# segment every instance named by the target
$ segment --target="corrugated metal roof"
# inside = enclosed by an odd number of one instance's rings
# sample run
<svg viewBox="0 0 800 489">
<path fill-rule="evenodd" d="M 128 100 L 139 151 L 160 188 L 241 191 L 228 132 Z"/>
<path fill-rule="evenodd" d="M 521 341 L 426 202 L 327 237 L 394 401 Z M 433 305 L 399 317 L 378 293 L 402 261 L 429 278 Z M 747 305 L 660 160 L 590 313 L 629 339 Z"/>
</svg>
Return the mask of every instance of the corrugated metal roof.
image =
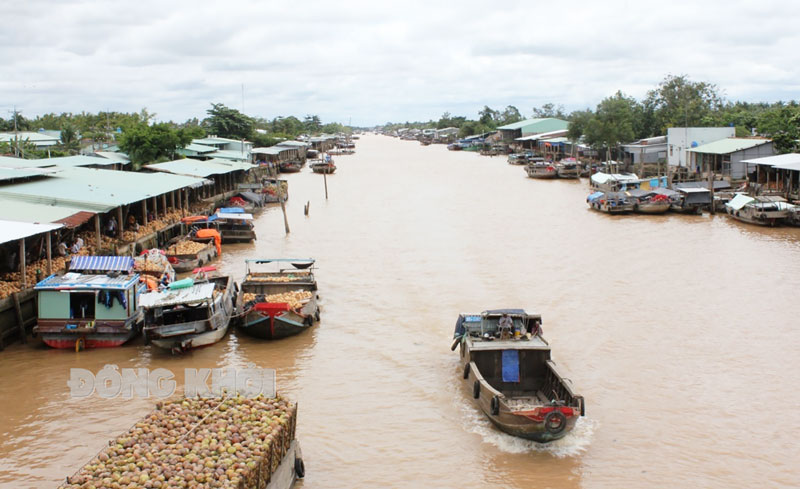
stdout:
<svg viewBox="0 0 800 489">
<path fill-rule="evenodd" d="M 178 175 L 183 175 L 199 177 L 206 177 L 212 175 L 225 174 L 242 170 L 248 170 L 254 166 L 248 164 L 244 166 L 235 162 L 220 160 L 199 160 L 187 158 L 186 159 L 176 160 L 168 162 L 147 165 L 146 168 Z"/>
<path fill-rule="evenodd" d="M 16 168 L 0 167 L 0 181 L 7 182 L 15 180 L 28 178 L 45 176 L 53 172 L 54 170 L 41 169 L 37 168 Z"/>
<path fill-rule="evenodd" d="M 182 149 L 199 153 L 209 153 L 219 150 L 215 146 L 211 146 L 203 144 L 195 143 L 191 143 Z"/>
<path fill-rule="evenodd" d="M 132 257 L 128 256 L 95 256 L 91 255 L 87 256 L 78 255 L 73 257 L 70 262 L 70 271 L 84 271 L 107 272 L 112 271 L 125 272 L 129 272 L 133 269 L 134 261 Z"/>
<path fill-rule="evenodd" d="M 4 132 L 0 133 L 0 142 L 4 142 L 13 141 L 16 137 L 20 140 L 27 140 L 34 143 L 49 143 L 56 144 L 60 141 L 58 137 L 53 136 L 36 132 L 21 131 L 17 133 L 11 132 Z"/>
<path fill-rule="evenodd" d="M 125 164 L 130 163 L 130 158 L 125 153 L 110 151 L 95 151 L 94 154 L 101 157 L 112 160 L 118 163 L 123 163 Z"/>
<path fill-rule="evenodd" d="M 800 166 L 800 154 L 796 153 L 790 153 L 786 154 L 783 154 L 765 157 L 753 158 L 741 161 L 744 163 L 749 164 L 773 166 L 776 168 L 790 169 L 795 170 Z"/>
<path fill-rule="evenodd" d="M 34 288 L 37 290 L 60 289 L 110 289 L 123 290 L 128 288 L 135 284 L 139 278 L 139 274 L 126 275 L 122 275 L 115 277 L 111 277 L 107 275 L 102 275 L 82 274 L 74 272 L 70 272 L 62 275 L 52 275 L 39 282 Z"/>
<path fill-rule="evenodd" d="M 283 147 L 274 146 L 270 147 L 266 147 L 254 148 L 250 153 L 257 154 L 262 154 L 279 155 L 280 153 L 292 150 L 294 148 L 287 147 Z"/>
<path fill-rule="evenodd" d="M 239 143 L 243 142 L 241 140 L 219 137 L 214 136 L 210 136 L 205 138 L 194 139 L 191 143 L 204 144 L 220 144 Z M 244 143 L 247 144 L 251 142 L 245 140 Z"/>
<path fill-rule="evenodd" d="M 185 288 L 180 289 L 149 292 L 141 295 L 139 299 L 139 304 L 145 308 L 151 308 L 162 307 L 180 304 L 187 304 L 203 302 L 211 299 L 215 288 L 215 283 L 201 283 Z"/>
<path fill-rule="evenodd" d="M 250 152 L 244 152 L 236 150 L 219 150 L 212 153 L 207 154 L 206 156 L 210 156 L 214 158 L 219 158 L 223 159 L 236 161 L 240 161 L 244 162 L 250 160 Z"/>
<path fill-rule="evenodd" d="M 699 146 L 694 148 L 690 148 L 688 151 L 696 153 L 713 154 L 728 154 L 762 145 L 771 142 L 771 139 L 755 138 L 727 138 Z"/>
<path fill-rule="evenodd" d="M 289 140 L 287 141 L 283 141 L 277 144 L 278 146 L 293 147 L 306 147 L 310 146 L 310 144 L 305 142 Z"/>
<path fill-rule="evenodd" d="M 7 161 L 10 159 L 4 159 L 0 165 L 21 168 L 36 168 L 51 167 L 55 166 L 65 168 L 74 167 L 97 166 L 110 166 L 119 162 L 98 156 L 80 155 L 73 156 L 46 158 L 29 160 L 16 158 L 13 158 L 13 162 Z"/>
<path fill-rule="evenodd" d="M 6 243 L 48 232 L 63 227 L 61 224 L 46 224 L 30 223 L 4 220 L 0 220 L 0 229 L 2 229 L 2 233 L 0 233 L 0 244 Z"/>
<path fill-rule="evenodd" d="M 125 172 L 111 170 L 74 167 L 64 169 L 48 178 L 0 187 L 0 197 L 32 203 L 71 207 L 80 210 L 92 212 L 106 212 L 119 206 L 136 202 L 182 188 L 200 186 L 209 181 L 192 177 L 162 173 Z"/>
<path fill-rule="evenodd" d="M 59 223 L 63 224 L 67 227 L 76 227 L 91 218 L 95 214 L 90 212 L 83 212 L 78 209 L 69 207 L 40 204 L 25 202 L 7 198 L 0 197 L 0 219 L 23 222 L 34 223 Z"/>
<path fill-rule="evenodd" d="M 515 130 L 519 129 L 523 133 L 544 133 L 552 131 L 562 130 L 568 128 L 569 123 L 570 122 L 554 118 L 534 118 L 498 127 L 499 130 Z"/>
<path fill-rule="evenodd" d="M 561 130 L 556 130 L 527 136 L 514 139 L 517 141 L 530 141 L 542 139 L 552 138 L 566 135 L 567 131 L 566 129 L 559 129 Z"/>
</svg>

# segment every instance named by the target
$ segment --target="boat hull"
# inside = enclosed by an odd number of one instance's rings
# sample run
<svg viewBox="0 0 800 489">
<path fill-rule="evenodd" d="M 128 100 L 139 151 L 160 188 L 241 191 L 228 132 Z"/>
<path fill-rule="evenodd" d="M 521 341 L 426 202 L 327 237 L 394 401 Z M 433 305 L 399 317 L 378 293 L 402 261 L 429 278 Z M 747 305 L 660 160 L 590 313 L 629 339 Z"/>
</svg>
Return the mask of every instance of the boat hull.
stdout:
<svg viewBox="0 0 800 489">
<path fill-rule="evenodd" d="M 243 318 L 239 328 L 250 336 L 269 340 L 280 339 L 299 334 L 313 327 L 315 320 L 319 320 L 320 314 L 315 295 L 298 311 L 282 311 L 271 317 L 269 313 L 250 309 Z"/>
<path fill-rule="evenodd" d="M 127 333 L 111 334 L 90 334 L 86 335 L 58 334 L 53 333 L 41 334 L 42 341 L 50 347 L 58 349 L 85 349 L 119 347 L 136 336 L 137 331 L 132 331 Z M 76 346 L 82 339 L 82 343 L 81 347 Z"/>
<path fill-rule="evenodd" d="M 558 177 L 564 179 L 576 179 L 580 178 L 579 171 L 575 168 L 570 169 L 560 168 L 557 172 Z"/>
<path fill-rule="evenodd" d="M 217 257 L 216 249 L 213 245 L 209 245 L 204 249 L 193 255 L 166 255 L 170 262 L 175 272 L 182 273 L 189 272 L 210 262 Z"/>
<path fill-rule="evenodd" d="M 141 330 L 142 318 L 140 314 L 137 318 L 126 321 L 92 321 L 95 326 L 87 327 L 88 322 L 84 320 L 74 328 L 68 328 L 66 324 L 74 325 L 75 320 L 64 320 L 40 319 L 34 331 L 49 347 L 60 349 L 79 349 L 118 347 L 135 337 Z"/>
<path fill-rule="evenodd" d="M 633 204 L 613 205 L 604 204 L 593 202 L 589 204 L 591 209 L 601 212 L 611 214 L 624 214 L 633 211 Z"/>
<path fill-rule="evenodd" d="M 654 202 L 642 203 L 634 205 L 634 211 L 638 213 L 645 214 L 661 214 L 665 213 L 670 209 L 671 205 L 668 201 L 663 202 Z"/>
</svg>

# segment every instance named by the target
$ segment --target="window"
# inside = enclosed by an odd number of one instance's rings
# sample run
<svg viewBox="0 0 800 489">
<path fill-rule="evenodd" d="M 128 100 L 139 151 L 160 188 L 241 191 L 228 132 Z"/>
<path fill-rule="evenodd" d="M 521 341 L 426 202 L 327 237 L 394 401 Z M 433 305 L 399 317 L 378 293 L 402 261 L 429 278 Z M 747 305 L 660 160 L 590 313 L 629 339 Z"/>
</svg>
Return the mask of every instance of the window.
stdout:
<svg viewBox="0 0 800 489">
<path fill-rule="evenodd" d="M 77 319 L 95 319 L 95 310 L 96 296 L 94 292 L 88 293 L 70 293 L 70 318 Z"/>
</svg>

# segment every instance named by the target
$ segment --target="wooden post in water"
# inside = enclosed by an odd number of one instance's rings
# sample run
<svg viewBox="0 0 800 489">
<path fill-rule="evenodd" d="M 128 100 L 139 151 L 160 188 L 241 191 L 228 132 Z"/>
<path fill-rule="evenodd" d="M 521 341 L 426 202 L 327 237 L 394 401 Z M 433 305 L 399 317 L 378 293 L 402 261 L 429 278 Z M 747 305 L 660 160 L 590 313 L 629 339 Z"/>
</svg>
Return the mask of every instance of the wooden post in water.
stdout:
<svg viewBox="0 0 800 489">
<path fill-rule="evenodd" d="M 49 277 L 52 273 L 52 231 L 48 231 L 46 237 L 46 246 L 47 268 L 47 274 Z"/>
<path fill-rule="evenodd" d="M 713 172 L 709 172 L 709 176 L 708 180 L 709 184 L 709 188 L 711 196 L 710 213 L 712 216 L 715 215 L 715 209 L 714 194 L 715 196 L 714 187 L 714 174 Z"/>
<path fill-rule="evenodd" d="M 285 228 L 285 234 L 289 234 L 290 232 L 286 210 L 282 192 L 282 182 L 276 179 L 276 182 L 278 197 L 281 207 L 283 215 Z"/>
<path fill-rule="evenodd" d="M 146 226 L 148 222 L 147 219 L 147 199 L 144 199 L 140 202 L 142 202 L 142 226 Z"/>
<path fill-rule="evenodd" d="M 328 199 L 328 195 L 327 176 L 327 171 L 323 172 L 323 176 L 325 192 L 325 196 L 326 200 Z"/>
<path fill-rule="evenodd" d="M 26 258 L 25 238 L 21 238 L 19 246 L 19 271 L 20 269 L 22 288 L 23 290 L 27 288 Z"/>
<path fill-rule="evenodd" d="M 94 218 L 95 224 L 96 244 L 98 254 L 102 245 L 101 236 L 100 216 L 99 214 L 95 214 L 95 220 Z"/>
<path fill-rule="evenodd" d="M 14 306 L 18 324 L 19 330 L 20 339 L 21 343 L 26 344 L 27 342 L 27 337 L 24 318 L 21 309 L 18 293 L 16 292 L 12 294 Z"/>
<path fill-rule="evenodd" d="M 122 240 L 123 236 L 123 227 L 125 224 L 123 221 L 123 210 L 121 205 L 117 209 L 117 227 L 116 232 L 118 240 Z"/>
</svg>

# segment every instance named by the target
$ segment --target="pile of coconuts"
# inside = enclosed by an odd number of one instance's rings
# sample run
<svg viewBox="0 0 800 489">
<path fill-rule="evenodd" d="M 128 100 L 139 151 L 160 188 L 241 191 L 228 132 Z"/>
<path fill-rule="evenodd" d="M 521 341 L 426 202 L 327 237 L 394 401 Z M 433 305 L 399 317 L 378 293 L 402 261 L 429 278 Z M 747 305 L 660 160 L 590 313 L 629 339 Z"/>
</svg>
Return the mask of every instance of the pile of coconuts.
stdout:
<svg viewBox="0 0 800 489">
<path fill-rule="evenodd" d="M 65 489 L 194 488 L 264 488 L 289 447 L 294 436 L 296 417 L 296 406 L 280 396 L 275 398 L 234 396 L 225 398 L 188 398 L 159 403 L 156 410 L 136 423 L 130 430 L 109 443 L 109 447 L 105 449 L 59 487 Z"/>
</svg>

